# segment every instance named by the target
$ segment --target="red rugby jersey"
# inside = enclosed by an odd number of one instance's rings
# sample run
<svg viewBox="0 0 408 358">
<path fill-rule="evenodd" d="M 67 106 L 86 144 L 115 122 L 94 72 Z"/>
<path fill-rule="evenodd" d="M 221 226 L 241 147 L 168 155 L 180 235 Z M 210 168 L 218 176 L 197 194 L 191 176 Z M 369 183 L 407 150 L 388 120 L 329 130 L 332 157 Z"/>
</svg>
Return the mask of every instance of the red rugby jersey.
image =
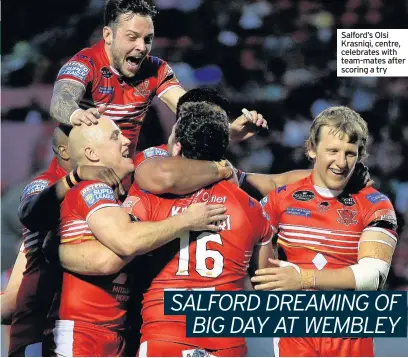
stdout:
<svg viewBox="0 0 408 358">
<path fill-rule="evenodd" d="M 192 202 L 207 202 L 213 204 L 222 204 L 226 206 L 228 217 L 219 233 L 209 232 L 187 232 L 181 237 L 150 253 L 147 262 L 146 269 L 155 277 L 144 296 L 142 314 L 143 321 L 142 332 L 142 340 L 156 339 L 183 343 L 209 349 L 222 349 L 240 346 L 245 344 L 244 338 L 187 338 L 185 333 L 186 329 L 184 316 L 164 316 L 163 298 L 165 290 L 176 289 L 187 290 L 191 289 L 204 290 L 240 290 L 244 288 L 244 280 L 247 275 L 247 270 L 255 245 L 270 244 L 273 232 L 271 227 L 264 217 L 259 203 L 233 184 L 226 181 L 222 181 L 188 196 L 157 196 L 140 191 L 133 186 L 123 206 L 127 211 L 143 221 L 159 221 L 178 214 L 185 210 Z"/>
<path fill-rule="evenodd" d="M 155 95 L 159 97 L 169 89 L 180 85 L 172 69 L 164 60 L 150 55 L 145 58 L 135 77 L 128 79 L 122 75 L 111 66 L 104 47 L 104 39 L 91 47 L 83 49 L 73 56 L 60 70 L 57 77 L 57 81 L 64 79 L 78 82 L 86 88 L 86 92 L 79 105 L 84 109 L 106 105 L 107 109 L 104 114 L 116 122 L 126 137 L 132 141 L 133 147 L 136 147 L 140 130 L 147 112 Z"/>
<path fill-rule="evenodd" d="M 42 247 L 47 232 L 32 232 L 23 226 L 23 241 L 20 251 L 25 253 L 27 262 L 20 288 L 17 295 L 16 310 L 13 316 L 10 333 L 10 341 L 9 350 L 10 354 L 21 348 L 34 343 L 42 341 L 44 331 L 46 324 L 46 318 L 49 311 L 59 277 L 59 273 L 51 272 L 43 254 Z M 22 204 L 53 184 L 66 175 L 65 170 L 59 166 L 55 157 L 47 170 L 35 178 L 24 188 L 21 199 Z"/>
<path fill-rule="evenodd" d="M 59 314 L 60 319 L 86 322 L 102 326 L 114 330 L 125 330 L 124 324 L 130 292 L 127 274 L 123 272 L 114 275 L 104 276 L 84 276 L 64 271 L 63 276 Z M 79 183 L 67 193 L 65 198 L 61 205 L 61 221 L 60 228 L 61 244 L 77 244 L 87 240 L 96 240 L 87 223 L 87 219 L 95 212 L 106 207 L 119 206 L 114 196 L 112 188 L 105 184 L 97 181 L 85 181 Z"/>
<path fill-rule="evenodd" d="M 396 224 L 396 216 L 392 204 L 388 198 L 373 188 L 365 188 L 356 194 L 350 195 L 341 194 L 336 197 L 324 195 L 328 190 L 319 189 L 313 185 L 312 177 L 310 176 L 293 184 L 277 188 L 260 201 L 271 224 L 278 233 L 278 243 L 283 249 L 289 261 L 296 264 L 305 269 L 316 269 L 320 270 L 324 268 L 333 269 L 345 267 L 357 263 L 359 239 L 364 231 L 375 231 L 384 233 L 397 241 Z M 382 220 L 386 225 L 369 225 L 377 220 Z"/>
</svg>

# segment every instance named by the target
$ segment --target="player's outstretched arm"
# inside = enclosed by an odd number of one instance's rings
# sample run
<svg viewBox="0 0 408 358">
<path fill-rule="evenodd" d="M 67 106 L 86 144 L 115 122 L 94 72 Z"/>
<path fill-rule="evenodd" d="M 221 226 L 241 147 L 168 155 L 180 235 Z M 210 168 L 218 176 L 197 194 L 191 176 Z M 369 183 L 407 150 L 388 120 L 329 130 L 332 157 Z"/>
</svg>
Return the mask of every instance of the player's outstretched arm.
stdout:
<svg viewBox="0 0 408 358">
<path fill-rule="evenodd" d="M 173 113 L 176 113 L 177 105 L 179 98 L 185 94 L 187 92 L 180 86 L 175 86 L 171 88 L 170 88 L 166 91 L 160 96 L 160 100 L 162 100 Z"/>
<path fill-rule="evenodd" d="M 50 110 L 50 114 L 52 118 L 63 124 L 68 125 L 72 125 L 70 118 L 75 112 L 80 110 L 79 105 L 80 100 L 82 99 L 86 91 L 85 86 L 78 82 L 70 80 L 60 80 L 55 83 L 52 96 Z"/>
<path fill-rule="evenodd" d="M 271 260 L 271 263 L 276 267 L 263 269 L 256 272 L 256 276 L 251 279 L 257 290 L 293 290 L 308 289 L 331 290 L 377 290 L 381 289 L 387 277 L 389 270 L 393 253 L 396 245 L 396 241 L 384 233 L 372 231 L 367 231 L 361 235 L 358 256 L 358 264 L 339 269 L 324 269 L 320 270 L 302 269 L 296 265 L 288 262 L 277 260 Z"/>
<path fill-rule="evenodd" d="M 138 166 L 134 176 L 135 181 L 140 188 L 155 194 L 169 193 L 179 195 L 187 194 L 219 181 L 223 179 L 227 179 L 232 176 L 232 168 L 220 162 L 214 162 L 188 159 L 176 156 L 172 157 L 162 157 L 152 158 L 144 162 Z"/>
<path fill-rule="evenodd" d="M 266 196 L 269 193 L 279 187 L 293 183 L 306 177 L 311 174 L 311 170 L 295 170 L 287 172 L 280 174 L 268 174 L 246 173 L 245 178 L 242 182 L 241 186 L 244 190 L 246 189 L 251 190 L 255 189 L 260 195 L 262 197 Z"/>
<path fill-rule="evenodd" d="M 220 228 L 212 223 L 222 221 L 227 218 L 225 214 L 226 208 L 221 205 L 207 205 L 204 203 L 198 203 L 190 206 L 186 211 L 179 215 L 171 217 L 165 220 L 156 222 L 131 222 L 128 214 L 121 207 L 105 207 L 92 213 L 87 219 L 88 224 L 95 238 L 110 249 L 119 256 L 124 257 L 142 255 L 160 247 L 178 237 L 185 231 L 218 231 Z"/>
<path fill-rule="evenodd" d="M 60 204 L 68 191 L 72 186 L 77 184 L 80 180 L 100 180 L 118 191 L 122 196 L 125 192 L 122 183 L 112 168 L 101 166 L 80 166 L 52 185 L 33 195 L 23 197 L 18 209 L 18 215 L 20 220 L 23 225 L 33 232 L 40 231 L 49 231 L 55 228 L 59 224 Z M 25 188 L 29 188 L 30 184 Z"/>
<path fill-rule="evenodd" d="M 11 324 L 12 317 L 14 313 L 16 308 L 17 296 L 23 277 L 27 261 L 26 257 L 24 252 L 20 251 L 18 255 L 11 274 L 10 279 L 7 285 L 6 289 L 4 293 L 1 297 L 1 324 L 7 325 Z"/>
<path fill-rule="evenodd" d="M 76 244 L 61 244 L 59 247 L 59 256 L 62 267 L 67 270 L 75 273 L 90 276 L 103 276 L 117 273 L 131 260 L 129 259 L 120 257 L 97 240 L 90 240 Z"/>
<path fill-rule="evenodd" d="M 88 125 L 97 124 L 102 113 L 104 113 L 107 107 L 103 106 L 98 108 L 91 108 L 84 110 L 79 107 L 79 103 L 86 91 L 85 86 L 79 82 L 63 79 L 56 82 L 54 86 L 50 109 L 50 116 L 61 123 L 69 126 L 85 124 Z"/>
</svg>

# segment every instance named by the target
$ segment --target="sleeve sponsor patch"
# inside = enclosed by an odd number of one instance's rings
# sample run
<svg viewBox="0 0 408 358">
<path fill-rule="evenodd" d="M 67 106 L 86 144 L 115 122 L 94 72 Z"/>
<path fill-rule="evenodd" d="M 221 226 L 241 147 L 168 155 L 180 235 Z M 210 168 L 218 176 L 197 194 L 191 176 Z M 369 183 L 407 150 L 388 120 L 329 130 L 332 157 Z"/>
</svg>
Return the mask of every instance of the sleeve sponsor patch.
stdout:
<svg viewBox="0 0 408 358">
<path fill-rule="evenodd" d="M 29 196 L 40 192 L 48 187 L 50 182 L 47 180 L 43 179 L 39 179 L 33 181 L 24 188 L 21 200 L 23 200 Z"/>
<path fill-rule="evenodd" d="M 261 198 L 260 204 L 263 208 L 268 202 L 268 196 L 265 196 L 262 200 Z"/>
<path fill-rule="evenodd" d="M 135 196 L 128 196 L 122 204 L 121 206 L 126 212 L 130 214 L 132 211 L 133 206 L 138 202 L 140 201 L 140 198 Z"/>
<path fill-rule="evenodd" d="M 144 155 L 145 159 L 157 156 L 169 156 L 169 153 L 165 150 L 160 148 L 152 147 L 154 148 L 150 148 L 143 151 Z"/>
<path fill-rule="evenodd" d="M 88 207 L 92 207 L 94 205 L 98 202 L 103 200 L 106 201 L 110 201 L 117 204 L 112 188 L 105 184 L 101 183 L 97 183 L 89 185 L 80 191 L 81 195 Z"/>
<path fill-rule="evenodd" d="M 384 201 L 388 201 L 389 200 L 388 197 L 383 194 L 376 192 L 378 193 L 373 193 L 366 196 L 365 197 L 367 200 L 373 204 Z"/>
<path fill-rule="evenodd" d="M 71 76 L 76 78 L 80 80 L 81 81 L 85 81 L 86 78 L 90 70 L 86 65 L 76 61 L 70 61 L 62 67 L 58 74 L 58 77 L 65 75 Z"/>
</svg>

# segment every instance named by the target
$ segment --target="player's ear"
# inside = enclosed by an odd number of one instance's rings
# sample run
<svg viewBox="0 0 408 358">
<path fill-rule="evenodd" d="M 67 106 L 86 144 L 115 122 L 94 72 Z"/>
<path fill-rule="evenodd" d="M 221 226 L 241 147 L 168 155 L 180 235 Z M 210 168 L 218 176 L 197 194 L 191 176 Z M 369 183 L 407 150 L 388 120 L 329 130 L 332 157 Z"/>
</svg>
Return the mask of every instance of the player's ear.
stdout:
<svg viewBox="0 0 408 358">
<path fill-rule="evenodd" d="M 95 162 L 99 160 L 99 156 L 97 154 L 92 148 L 88 147 L 86 147 L 85 150 L 85 155 L 88 160 L 92 162 Z"/>
<path fill-rule="evenodd" d="M 104 40 L 107 45 L 111 45 L 112 44 L 113 36 L 113 29 L 110 27 L 109 26 L 105 26 L 103 29 L 103 36 Z"/>
<path fill-rule="evenodd" d="M 307 152 L 310 159 L 314 160 L 316 159 L 316 155 L 317 155 L 315 150 L 313 149 L 309 149 L 308 152 Z"/>
<path fill-rule="evenodd" d="M 176 142 L 172 149 L 172 156 L 181 156 L 182 148 L 181 144 L 180 142 Z"/>
<path fill-rule="evenodd" d="M 60 145 L 57 147 L 58 153 L 58 155 L 64 160 L 69 160 L 70 158 L 70 156 L 68 150 L 68 146 L 66 145 Z"/>
</svg>

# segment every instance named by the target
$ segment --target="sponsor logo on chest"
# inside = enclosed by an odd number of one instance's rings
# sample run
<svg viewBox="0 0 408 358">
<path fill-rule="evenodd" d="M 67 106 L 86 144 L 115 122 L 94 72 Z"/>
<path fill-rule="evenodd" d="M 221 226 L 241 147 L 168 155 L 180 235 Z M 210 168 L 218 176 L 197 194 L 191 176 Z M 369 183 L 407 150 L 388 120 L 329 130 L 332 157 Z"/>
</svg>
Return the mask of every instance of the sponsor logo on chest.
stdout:
<svg viewBox="0 0 408 358">
<path fill-rule="evenodd" d="M 309 201 L 313 199 L 314 199 L 315 195 L 312 191 L 302 190 L 304 191 L 297 191 L 292 194 L 293 199 L 297 200 L 298 201 Z"/>
</svg>

